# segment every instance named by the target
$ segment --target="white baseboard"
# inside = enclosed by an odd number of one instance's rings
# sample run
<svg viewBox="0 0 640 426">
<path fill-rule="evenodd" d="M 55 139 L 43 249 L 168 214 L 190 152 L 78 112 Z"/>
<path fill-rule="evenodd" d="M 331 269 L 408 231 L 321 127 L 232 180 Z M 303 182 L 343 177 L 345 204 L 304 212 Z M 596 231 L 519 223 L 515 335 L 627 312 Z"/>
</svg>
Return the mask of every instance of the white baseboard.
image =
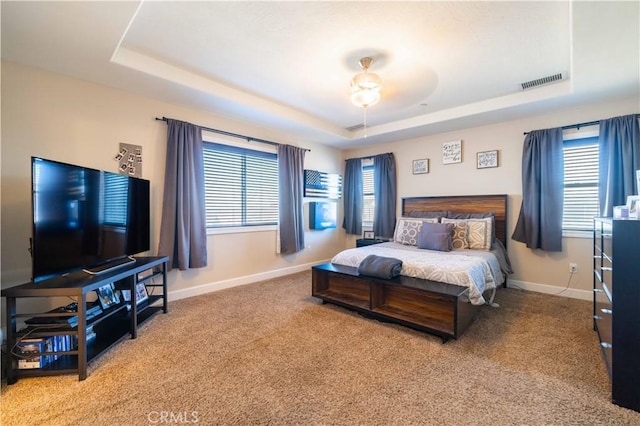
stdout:
<svg viewBox="0 0 640 426">
<path fill-rule="evenodd" d="M 593 301 L 593 292 L 590 290 L 585 290 L 560 287 L 530 282 L 508 279 L 507 284 L 507 288 L 516 288 L 524 290 L 572 298 L 590 301 Z"/>
<path fill-rule="evenodd" d="M 183 299 L 221 290 L 279 277 L 307 270 L 316 265 L 326 263 L 331 260 L 327 259 L 322 261 L 314 262 L 276 270 L 269 271 L 257 274 L 249 275 L 221 281 L 209 283 L 194 287 L 171 291 L 168 294 L 168 300 L 171 301 Z M 512 288 L 518 288 L 523 290 L 589 301 L 593 300 L 593 291 L 570 288 L 566 289 L 555 286 L 524 281 L 509 279 L 507 282 L 507 287 Z"/>
<path fill-rule="evenodd" d="M 231 279 L 205 284 L 190 288 L 171 291 L 168 292 L 168 300 L 172 301 L 200 295 L 229 288 L 235 287 L 291 274 L 308 270 L 313 266 L 329 262 L 331 260 L 326 260 L 304 264 L 286 268 L 269 271 L 257 274 L 249 275 Z"/>
</svg>

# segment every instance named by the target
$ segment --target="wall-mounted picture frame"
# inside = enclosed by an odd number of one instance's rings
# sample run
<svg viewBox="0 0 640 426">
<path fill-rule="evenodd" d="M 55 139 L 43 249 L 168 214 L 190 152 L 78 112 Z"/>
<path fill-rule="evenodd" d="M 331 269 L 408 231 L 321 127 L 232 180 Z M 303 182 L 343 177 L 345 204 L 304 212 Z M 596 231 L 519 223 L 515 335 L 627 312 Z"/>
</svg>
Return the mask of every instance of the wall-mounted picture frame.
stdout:
<svg viewBox="0 0 640 426">
<path fill-rule="evenodd" d="M 490 168 L 498 167 L 499 163 L 498 158 L 498 150 L 493 150 L 489 151 L 477 152 L 477 169 Z"/>
<path fill-rule="evenodd" d="M 429 173 L 429 159 L 416 159 L 418 160 L 413 160 L 412 166 L 412 170 L 413 174 L 424 174 Z"/>
<path fill-rule="evenodd" d="M 457 140 L 443 143 L 443 152 L 442 150 L 443 158 L 443 164 L 462 163 L 462 140 Z"/>
<path fill-rule="evenodd" d="M 363 238 L 366 239 L 375 239 L 375 235 L 374 231 L 364 231 L 363 234 Z"/>
</svg>

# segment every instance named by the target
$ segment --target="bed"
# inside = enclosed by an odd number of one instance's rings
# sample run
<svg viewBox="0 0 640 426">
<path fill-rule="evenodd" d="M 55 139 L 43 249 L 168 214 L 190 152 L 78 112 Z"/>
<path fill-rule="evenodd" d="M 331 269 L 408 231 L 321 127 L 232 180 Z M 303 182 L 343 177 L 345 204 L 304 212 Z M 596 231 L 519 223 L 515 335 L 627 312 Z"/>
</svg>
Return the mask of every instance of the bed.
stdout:
<svg viewBox="0 0 640 426">
<path fill-rule="evenodd" d="M 445 342 L 451 338 L 457 339 L 469 326 L 480 307 L 486 304 L 493 304 L 493 297 L 498 286 L 506 286 L 506 277 L 511 271 L 506 249 L 506 225 L 507 195 L 475 195 L 471 196 L 415 197 L 402 199 L 402 211 L 393 241 L 343 251 L 335 256 L 330 263 L 312 267 L 312 295 L 327 303 L 335 304 L 354 310 L 362 315 L 380 320 L 393 322 L 440 336 Z M 410 223 L 414 225 L 426 222 L 452 222 L 457 234 L 459 226 L 479 226 L 483 223 L 491 223 L 489 236 L 489 228 L 482 227 L 482 233 L 486 234 L 481 247 L 479 239 L 472 248 L 457 246 L 453 251 L 424 249 L 417 248 L 415 241 L 403 240 L 402 227 Z M 402 261 L 402 270 L 399 275 L 389 279 L 369 274 L 363 274 L 362 261 L 370 255 L 380 256 L 384 259 L 397 259 Z M 415 233 L 404 232 L 415 237 Z"/>
</svg>

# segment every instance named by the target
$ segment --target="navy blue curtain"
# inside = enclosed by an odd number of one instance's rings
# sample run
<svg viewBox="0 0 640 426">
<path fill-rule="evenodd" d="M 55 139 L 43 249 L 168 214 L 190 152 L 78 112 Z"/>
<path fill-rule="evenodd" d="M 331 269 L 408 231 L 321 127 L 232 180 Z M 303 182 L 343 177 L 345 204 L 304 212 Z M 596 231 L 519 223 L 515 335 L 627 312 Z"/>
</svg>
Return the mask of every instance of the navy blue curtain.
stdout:
<svg viewBox="0 0 640 426">
<path fill-rule="evenodd" d="M 343 197 L 344 211 L 344 215 L 342 227 L 346 230 L 347 234 L 356 235 L 362 235 L 363 197 L 363 187 L 362 164 L 361 158 L 346 160 Z"/>
<path fill-rule="evenodd" d="M 563 139 L 561 128 L 531 131 L 526 137 L 523 146 L 522 169 L 522 194 L 523 198 L 519 217 L 511 239 L 524 243 L 530 248 L 548 251 L 562 251 L 562 228 L 564 177 Z"/>
<path fill-rule="evenodd" d="M 374 235 L 384 238 L 393 238 L 396 222 L 396 209 L 397 191 L 396 170 L 395 159 L 393 153 L 387 153 L 374 156 L 374 183 L 375 205 L 373 227 Z"/>
<path fill-rule="evenodd" d="M 305 245 L 304 232 L 303 198 L 304 190 L 304 160 L 306 149 L 288 145 L 278 145 L 277 152 L 278 156 L 279 192 L 279 216 L 280 250 L 281 254 L 291 254 L 303 250 Z"/>
<path fill-rule="evenodd" d="M 613 214 L 613 206 L 626 204 L 626 198 L 630 195 L 637 195 L 639 190 L 635 178 L 636 170 L 640 170 L 640 131 L 637 114 L 616 117 L 600 121 L 599 130 L 599 198 L 601 215 L 610 218 Z"/>
<path fill-rule="evenodd" d="M 169 269 L 177 267 L 182 270 L 207 266 L 207 244 L 205 205 L 203 146 L 201 128 L 190 123 L 168 119 L 167 153 L 166 157 L 162 216 L 158 251 L 159 255 L 169 257 Z"/>
</svg>

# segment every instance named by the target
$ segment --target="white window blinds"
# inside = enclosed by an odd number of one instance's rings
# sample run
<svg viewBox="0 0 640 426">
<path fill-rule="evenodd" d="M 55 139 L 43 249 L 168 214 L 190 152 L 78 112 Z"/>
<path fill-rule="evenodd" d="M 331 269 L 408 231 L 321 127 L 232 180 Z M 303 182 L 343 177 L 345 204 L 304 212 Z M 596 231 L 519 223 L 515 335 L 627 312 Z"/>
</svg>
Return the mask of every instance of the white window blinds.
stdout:
<svg viewBox="0 0 640 426">
<path fill-rule="evenodd" d="M 374 183 L 374 168 L 371 164 L 370 166 L 363 166 L 362 170 L 363 178 L 363 215 L 362 220 L 363 224 L 371 226 L 373 224 L 375 204 Z"/>
<path fill-rule="evenodd" d="M 598 186 L 599 155 L 598 137 L 580 139 L 564 141 L 564 198 L 563 221 L 563 230 L 570 231 L 577 231 L 592 230 L 594 217 L 599 215 Z"/>
<path fill-rule="evenodd" d="M 278 170 L 276 154 L 221 144 L 205 142 L 203 151 L 204 157 L 206 223 L 209 228 L 267 225 L 273 225 L 278 223 Z"/>
</svg>

